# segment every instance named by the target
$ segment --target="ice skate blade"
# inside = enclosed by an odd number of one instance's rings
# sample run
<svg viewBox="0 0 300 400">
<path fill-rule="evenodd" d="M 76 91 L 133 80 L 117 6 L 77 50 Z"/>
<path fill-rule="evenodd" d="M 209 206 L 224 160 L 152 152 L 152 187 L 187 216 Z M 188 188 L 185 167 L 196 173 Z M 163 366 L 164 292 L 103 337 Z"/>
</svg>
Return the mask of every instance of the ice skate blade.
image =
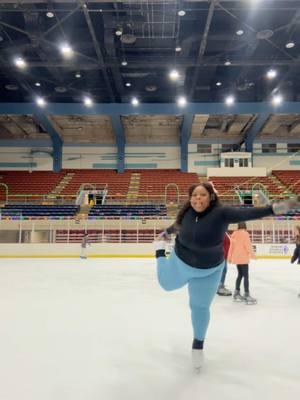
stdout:
<svg viewBox="0 0 300 400">
<path fill-rule="evenodd" d="M 224 297 L 232 296 L 232 294 L 222 294 L 217 292 L 218 295 L 221 296 L 226 296 Z"/>
<path fill-rule="evenodd" d="M 245 305 L 256 305 L 257 303 L 257 301 L 253 302 L 249 302 L 245 301 Z"/>
</svg>

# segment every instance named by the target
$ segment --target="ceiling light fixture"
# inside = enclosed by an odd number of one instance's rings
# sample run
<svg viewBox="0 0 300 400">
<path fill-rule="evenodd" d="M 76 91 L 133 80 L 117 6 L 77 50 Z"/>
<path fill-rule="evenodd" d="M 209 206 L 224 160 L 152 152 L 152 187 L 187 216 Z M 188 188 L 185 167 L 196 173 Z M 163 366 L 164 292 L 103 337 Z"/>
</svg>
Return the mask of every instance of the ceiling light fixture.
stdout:
<svg viewBox="0 0 300 400">
<path fill-rule="evenodd" d="M 123 31 L 121 27 L 118 27 L 116 31 L 115 32 L 116 37 L 117 36 L 121 36 L 123 33 Z"/>
<path fill-rule="evenodd" d="M 44 107 L 46 104 L 46 102 L 44 98 L 42 97 L 37 97 L 36 100 L 37 105 L 41 107 Z"/>
<path fill-rule="evenodd" d="M 181 107 L 184 107 L 187 103 L 186 97 L 182 96 L 181 96 L 177 98 L 177 105 Z"/>
<path fill-rule="evenodd" d="M 122 66 L 127 66 L 127 64 L 128 64 L 126 60 L 123 60 L 121 63 Z"/>
<path fill-rule="evenodd" d="M 179 46 L 175 48 L 176 53 L 177 52 L 179 52 L 183 49 Z"/>
<path fill-rule="evenodd" d="M 272 99 L 272 103 L 274 106 L 278 106 L 279 105 L 283 102 L 283 98 L 282 95 L 278 94 L 277 94 L 273 96 Z"/>
<path fill-rule="evenodd" d="M 268 79 L 272 80 L 273 79 L 277 76 L 277 71 L 273 69 L 269 69 L 271 70 L 268 70 L 266 75 Z"/>
<path fill-rule="evenodd" d="M 131 83 L 130 82 L 126 82 L 125 85 L 127 87 L 131 87 Z"/>
<path fill-rule="evenodd" d="M 54 17 L 54 13 L 50 11 L 49 10 L 46 14 L 47 17 L 49 18 L 53 18 Z"/>
<path fill-rule="evenodd" d="M 224 64 L 226 66 L 230 66 L 231 65 L 231 61 L 227 60 Z"/>
<path fill-rule="evenodd" d="M 26 67 L 26 63 L 24 59 L 20 57 L 16 58 L 14 61 L 15 65 L 19 68 L 21 68 L 21 69 Z"/>
<path fill-rule="evenodd" d="M 84 96 L 84 105 L 88 107 L 92 106 L 93 105 L 93 101 L 90 97 L 86 96 L 85 98 Z"/>
<path fill-rule="evenodd" d="M 174 70 L 171 70 L 169 74 L 169 78 L 173 81 L 176 81 L 179 77 L 179 72 L 177 70 L 173 69 Z"/>
<path fill-rule="evenodd" d="M 233 95 L 228 95 L 230 96 L 227 96 L 225 100 L 225 104 L 229 106 L 233 105 L 235 101 L 235 99 Z"/>
<path fill-rule="evenodd" d="M 134 106 L 138 106 L 139 104 L 139 100 L 135 97 L 133 97 L 131 101 L 131 104 Z"/>
<path fill-rule="evenodd" d="M 245 32 L 241 29 L 237 31 L 236 30 L 236 34 L 239 36 L 243 35 L 244 33 Z"/>
<path fill-rule="evenodd" d="M 75 76 L 77 79 L 81 78 L 81 73 L 80 72 L 76 72 Z"/>
<path fill-rule="evenodd" d="M 41 86 L 40 82 L 36 82 L 35 85 L 35 86 L 40 87 Z"/>
<path fill-rule="evenodd" d="M 60 50 L 63 56 L 67 58 L 72 56 L 73 52 L 73 50 L 69 44 L 65 43 L 60 46 Z"/>
<path fill-rule="evenodd" d="M 222 82 L 218 81 L 217 83 L 216 81 L 216 86 L 219 86 L 217 87 L 222 86 Z"/>
<path fill-rule="evenodd" d="M 179 10 L 177 14 L 179 15 L 177 16 L 183 17 L 181 16 L 185 16 L 186 12 L 183 10 Z"/>
<path fill-rule="evenodd" d="M 288 49 L 292 49 L 291 48 L 295 47 L 295 43 L 293 42 L 289 42 L 284 46 Z"/>
</svg>

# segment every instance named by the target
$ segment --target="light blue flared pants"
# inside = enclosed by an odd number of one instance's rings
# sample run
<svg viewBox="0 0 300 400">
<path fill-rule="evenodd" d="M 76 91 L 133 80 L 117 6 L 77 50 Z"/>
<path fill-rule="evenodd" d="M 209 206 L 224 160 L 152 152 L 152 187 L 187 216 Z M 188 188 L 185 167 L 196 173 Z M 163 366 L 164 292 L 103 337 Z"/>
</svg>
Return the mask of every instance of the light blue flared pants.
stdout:
<svg viewBox="0 0 300 400">
<path fill-rule="evenodd" d="M 168 291 L 174 290 L 182 287 L 188 283 L 189 301 L 192 323 L 194 334 L 194 338 L 204 341 L 210 318 L 210 306 L 218 288 L 224 265 L 224 261 L 216 267 L 208 269 L 200 269 L 189 266 L 179 259 L 173 250 L 169 258 L 163 257 L 157 258 L 157 270 L 158 280 L 161 287 Z"/>
</svg>

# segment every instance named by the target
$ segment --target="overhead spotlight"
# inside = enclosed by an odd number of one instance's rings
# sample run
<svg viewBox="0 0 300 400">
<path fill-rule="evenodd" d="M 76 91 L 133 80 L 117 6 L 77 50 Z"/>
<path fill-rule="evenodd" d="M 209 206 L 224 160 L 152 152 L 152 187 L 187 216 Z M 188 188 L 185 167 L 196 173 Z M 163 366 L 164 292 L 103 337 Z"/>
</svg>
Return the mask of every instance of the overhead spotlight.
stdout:
<svg viewBox="0 0 300 400">
<path fill-rule="evenodd" d="M 40 82 L 36 82 L 35 85 L 35 86 L 40 87 L 41 86 Z"/>
<path fill-rule="evenodd" d="M 139 105 L 139 100 L 135 97 L 133 97 L 131 101 L 131 103 L 134 107 L 135 106 Z"/>
<path fill-rule="evenodd" d="M 271 70 L 268 70 L 266 75 L 269 80 L 270 78 L 270 80 L 275 78 L 277 75 L 277 71 L 273 69 L 269 69 Z"/>
<path fill-rule="evenodd" d="M 178 97 L 177 101 L 177 105 L 181 107 L 184 107 L 187 103 L 186 97 L 182 96 L 181 96 L 179 97 Z"/>
<path fill-rule="evenodd" d="M 216 86 L 219 86 L 217 87 L 222 86 L 222 82 L 218 81 L 217 83 L 216 81 Z"/>
<path fill-rule="evenodd" d="M 175 70 L 171 70 L 169 74 L 169 78 L 174 81 L 175 81 L 179 78 L 179 74 L 177 70 L 173 69 Z"/>
<path fill-rule="evenodd" d="M 244 33 L 245 32 L 241 29 L 237 31 L 236 30 L 236 34 L 239 36 L 243 35 Z"/>
<path fill-rule="evenodd" d="M 225 100 L 225 104 L 229 106 L 234 104 L 235 100 L 235 99 L 233 95 L 228 95 L 230 96 L 227 96 Z"/>
<path fill-rule="evenodd" d="M 90 97 L 86 96 L 85 98 L 84 96 L 84 105 L 88 107 L 92 106 L 93 105 L 93 101 Z"/>
<path fill-rule="evenodd" d="M 44 98 L 42 97 L 37 97 L 36 100 L 37 105 L 41 107 L 44 107 L 46 104 L 46 102 Z"/>
<path fill-rule="evenodd" d="M 125 85 L 127 87 L 131 87 L 131 83 L 130 82 L 126 82 Z"/>
<path fill-rule="evenodd" d="M 71 57 L 73 53 L 73 50 L 69 44 L 65 43 L 60 46 L 60 50 L 64 57 Z"/>
<path fill-rule="evenodd" d="M 279 105 L 283 102 L 283 98 L 282 95 L 278 94 L 277 94 L 273 96 L 271 102 L 272 100 L 272 104 L 275 106 L 278 106 Z"/>
<path fill-rule="evenodd" d="M 292 49 L 291 48 L 295 47 L 295 43 L 293 42 L 289 42 L 284 46 L 288 49 Z"/>
<path fill-rule="evenodd" d="M 179 15 L 177 16 L 182 16 L 180 17 L 185 16 L 186 12 L 183 10 L 179 10 L 177 14 Z"/>
<path fill-rule="evenodd" d="M 119 26 L 115 32 L 116 37 L 117 36 L 121 36 L 123 33 L 123 29 L 120 27 Z"/>
<path fill-rule="evenodd" d="M 81 73 L 80 72 L 76 72 L 75 75 L 75 76 L 77 79 L 81 78 Z"/>
<path fill-rule="evenodd" d="M 178 47 L 175 48 L 176 53 L 177 52 L 179 52 L 183 49 L 182 48 L 178 46 Z"/>
<path fill-rule="evenodd" d="M 230 66 L 231 64 L 232 63 L 228 60 L 223 64 L 226 66 Z"/>
<path fill-rule="evenodd" d="M 50 11 L 49 10 L 46 14 L 47 17 L 49 18 L 53 18 L 54 17 L 54 13 Z"/>
<path fill-rule="evenodd" d="M 22 69 L 26 67 L 26 63 L 24 59 L 20 57 L 19 57 L 15 59 L 14 62 L 17 67 Z"/>
<path fill-rule="evenodd" d="M 126 60 L 123 60 L 121 63 L 122 66 L 126 66 L 128 64 Z"/>
</svg>

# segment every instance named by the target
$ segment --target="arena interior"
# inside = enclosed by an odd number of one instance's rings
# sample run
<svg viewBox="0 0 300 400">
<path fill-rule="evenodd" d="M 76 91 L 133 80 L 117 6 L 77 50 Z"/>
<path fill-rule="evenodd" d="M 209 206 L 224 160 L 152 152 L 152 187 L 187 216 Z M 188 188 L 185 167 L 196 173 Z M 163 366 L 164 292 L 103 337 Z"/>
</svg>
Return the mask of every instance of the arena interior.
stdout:
<svg viewBox="0 0 300 400">
<path fill-rule="evenodd" d="M 246 224 L 258 258 L 252 272 L 260 303 L 254 308 L 238 308 L 226 299 L 216 298 L 213 311 L 219 318 L 211 327 L 211 362 L 202 377 L 189 376 L 187 343 L 191 334 L 182 292 L 169 297 L 156 287 L 153 241 L 162 230 L 173 223 L 178 211 L 188 198 L 188 187 L 208 180 L 213 183 L 222 203 L 239 207 L 259 207 L 284 199 L 297 199 L 300 194 L 300 0 L 2 0 L 0 4 L 0 275 L 0 307 L 3 317 L 0 370 L 5 383 L 0 386 L 0 397 L 4 400 L 50 400 L 139 399 L 184 400 L 202 397 L 208 400 L 241 398 L 262 400 L 267 396 L 280 400 L 299 394 L 299 380 L 296 376 L 300 359 L 295 333 L 299 326 L 299 292 L 300 270 L 289 264 L 295 245 L 295 227 L 300 224 L 300 209 Z M 88 233 L 87 260 L 80 259 L 82 239 Z M 234 280 L 235 268 L 229 268 L 229 282 Z M 185 327 L 177 319 L 176 312 L 185 321 Z M 124 346 L 117 333 L 123 333 Z M 173 312 L 165 321 L 170 306 Z"/>
</svg>

